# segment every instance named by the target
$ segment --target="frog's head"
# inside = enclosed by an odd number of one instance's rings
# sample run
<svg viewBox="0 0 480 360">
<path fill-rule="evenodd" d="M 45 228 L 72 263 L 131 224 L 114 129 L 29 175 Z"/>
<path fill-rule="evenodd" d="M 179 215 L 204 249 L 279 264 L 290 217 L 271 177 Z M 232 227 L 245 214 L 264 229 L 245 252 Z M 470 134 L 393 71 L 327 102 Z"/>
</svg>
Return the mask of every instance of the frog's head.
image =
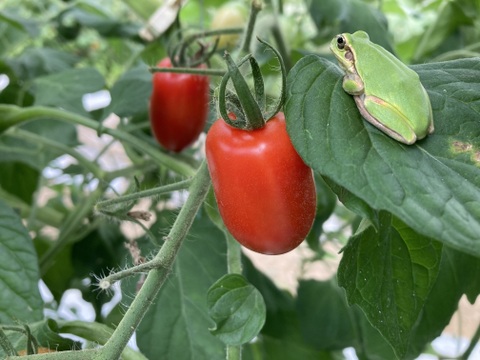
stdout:
<svg viewBox="0 0 480 360">
<path fill-rule="evenodd" d="M 341 67 L 346 71 L 353 68 L 355 65 L 355 60 L 356 56 L 355 49 L 355 45 L 356 41 L 364 41 L 369 39 L 368 34 L 362 31 L 358 31 L 353 34 L 345 33 L 336 35 L 332 40 L 330 44 L 330 48 L 333 53 L 337 59 Z"/>
<path fill-rule="evenodd" d="M 332 40 L 330 44 L 330 48 L 334 55 L 337 59 L 341 68 L 346 71 L 354 65 L 354 55 L 352 51 L 351 44 L 351 34 L 347 33 L 342 33 L 344 34 L 339 34 L 335 36 Z"/>
</svg>

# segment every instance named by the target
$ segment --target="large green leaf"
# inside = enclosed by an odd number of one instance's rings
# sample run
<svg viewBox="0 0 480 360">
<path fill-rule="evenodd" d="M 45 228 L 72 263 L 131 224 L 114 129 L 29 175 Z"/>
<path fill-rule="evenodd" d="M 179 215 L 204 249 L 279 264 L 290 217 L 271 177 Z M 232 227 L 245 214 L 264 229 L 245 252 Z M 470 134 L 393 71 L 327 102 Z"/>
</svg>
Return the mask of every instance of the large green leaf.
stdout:
<svg viewBox="0 0 480 360">
<path fill-rule="evenodd" d="M 78 57 L 70 53 L 47 47 L 35 48 L 28 48 L 19 56 L 5 61 L 16 77 L 22 81 L 31 80 L 41 76 L 58 73 L 70 69 L 73 65 L 79 61 Z"/>
<path fill-rule="evenodd" d="M 37 258 L 32 241 L 27 230 L 23 225 L 20 218 L 10 207 L 0 200 L 0 262 L 2 270 L 0 274 L 0 323 L 7 324 L 13 324 L 19 321 L 34 321 L 43 319 L 43 303 L 38 289 L 39 273 Z"/>
<path fill-rule="evenodd" d="M 355 0 L 338 1 L 336 0 L 314 0 L 310 2 L 309 12 L 320 34 L 321 35 L 331 37 L 339 33 L 348 32 L 352 33 L 358 30 L 366 31 L 370 36 L 372 40 L 386 48 L 387 50 L 392 51 L 391 42 L 389 37 L 387 19 L 377 8 L 363 1 Z"/>
<path fill-rule="evenodd" d="M 95 68 L 69 69 L 58 73 L 37 78 L 34 80 L 35 105 L 53 106 L 84 115 L 88 115 L 83 106 L 82 99 L 84 94 L 99 91 L 104 87 L 104 80 L 101 74 Z"/>
<path fill-rule="evenodd" d="M 3 9 L 0 13 L 0 55 L 4 55 L 13 49 L 22 41 L 30 36 L 35 36 L 38 32 L 38 23 L 34 20 L 28 20 L 20 17 L 13 8 L 8 10 Z"/>
<path fill-rule="evenodd" d="M 265 301 L 267 313 L 266 321 L 260 335 L 254 342 L 244 345 L 244 358 L 248 360 L 252 359 L 277 360 L 304 359 L 329 360 L 334 358 L 330 352 L 317 349 L 306 341 L 302 335 L 301 326 L 294 297 L 286 291 L 278 288 L 271 279 L 254 267 L 252 263 L 248 258 L 244 257 L 244 273 L 247 278 L 261 293 Z"/>
<path fill-rule="evenodd" d="M 407 358 L 414 358 L 424 348 L 425 344 L 431 341 L 442 333 L 445 328 L 450 322 L 453 315 L 458 308 L 458 303 L 461 297 L 465 294 L 471 303 L 473 304 L 480 293 L 480 259 L 444 246 L 443 249 L 439 272 L 434 286 L 431 291 L 421 312 L 415 327 L 409 335 L 409 347 L 405 356 Z"/>
<path fill-rule="evenodd" d="M 38 179 L 40 175 L 39 171 L 27 165 L 20 162 L 6 162 L 0 161 L 2 171 L 2 175 L 0 178 L 0 187 L 9 193 L 14 195 L 28 204 L 32 203 L 33 195 L 38 185 Z"/>
<path fill-rule="evenodd" d="M 128 71 L 115 83 L 111 90 L 111 103 L 104 111 L 105 117 L 112 112 L 121 117 L 124 117 L 147 113 L 150 96 L 152 89 L 152 76 L 147 67 L 143 65 Z"/>
<path fill-rule="evenodd" d="M 296 305 L 299 318 L 301 332 L 306 342 L 315 349 L 322 350 L 341 350 L 348 347 L 354 347 L 359 358 L 373 360 L 394 359 L 393 349 L 380 334 L 368 321 L 363 312 L 356 306 L 349 307 L 342 289 L 337 285 L 335 280 L 326 281 L 304 280 L 299 283 Z"/>
<path fill-rule="evenodd" d="M 366 122 L 360 115 L 352 97 L 342 90 L 342 73 L 336 65 L 314 55 L 308 55 L 297 63 L 288 76 L 288 93 L 285 108 L 288 130 L 295 147 L 307 164 L 366 202 L 371 208 L 388 210 L 418 232 L 441 241 L 456 249 L 480 256 L 480 164 L 478 156 L 480 147 L 480 63 L 475 59 L 429 64 L 415 67 L 431 99 L 436 131 L 423 140 L 409 146 L 396 142 Z"/>
<path fill-rule="evenodd" d="M 349 303 L 359 305 L 372 323 L 390 343 L 400 357 L 404 356 L 409 346 L 409 335 L 416 324 L 422 310 L 436 281 L 439 270 L 442 249 L 441 244 L 426 237 L 417 234 L 386 212 L 379 215 L 379 227 L 378 231 L 372 226 L 368 227 L 350 240 L 343 254 L 338 273 L 339 284 L 346 289 Z"/>
<path fill-rule="evenodd" d="M 141 323 L 137 331 L 137 342 L 140 349 L 150 359 L 174 359 L 178 360 L 209 359 L 215 360 L 225 359 L 225 345 L 208 330 L 215 325 L 208 315 L 207 298 L 207 291 L 214 282 L 227 272 L 226 257 L 226 244 L 223 233 L 215 227 L 204 213 L 199 213 L 193 225 L 189 236 L 184 241 L 174 264 L 174 269 Z M 161 212 L 157 218 L 157 223 L 151 231 L 155 234 L 160 232 L 165 233 L 173 221 L 173 213 Z M 126 290 L 129 297 L 131 297 L 131 290 Z"/>
</svg>

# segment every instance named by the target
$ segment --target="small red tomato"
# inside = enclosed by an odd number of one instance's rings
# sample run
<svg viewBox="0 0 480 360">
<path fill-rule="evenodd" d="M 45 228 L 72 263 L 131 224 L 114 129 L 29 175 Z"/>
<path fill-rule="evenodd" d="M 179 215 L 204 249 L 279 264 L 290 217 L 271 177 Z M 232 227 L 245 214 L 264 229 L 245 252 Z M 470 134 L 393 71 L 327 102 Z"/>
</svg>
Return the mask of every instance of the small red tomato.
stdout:
<svg viewBox="0 0 480 360">
<path fill-rule="evenodd" d="M 306 237 L 314 220 L 316 208 L 316 192 L 312 170 L 305 164 L 294 148 L 287 133 L 284 115 L 280 112 L 262 128 L 250 131 L 237 129 L 228 125 L 221 119 L 217 120 L 209 130 L 206 140 L 206 154 L 208 165 L 219 210 L 225 225 L 235 239 L 250 250 L 265 254 L 279 254 L 287 252 L 298 246 Z"/>
<path fill-rule="evenodd" d="M 202 131 L 208 118 L 209 104 L 209 78 L 203 75 L 176 73 L 166 73 L 156 72 L 153 77 L 153 88 L 150 103 L 150 120 L 152 132 L 159 143 L 167 149 L 175 152 L 179 152 L 194 142 Z M 171 61 L 168 57 L 158 63 L 157 67 L 172 67 Z"/>
</svg>

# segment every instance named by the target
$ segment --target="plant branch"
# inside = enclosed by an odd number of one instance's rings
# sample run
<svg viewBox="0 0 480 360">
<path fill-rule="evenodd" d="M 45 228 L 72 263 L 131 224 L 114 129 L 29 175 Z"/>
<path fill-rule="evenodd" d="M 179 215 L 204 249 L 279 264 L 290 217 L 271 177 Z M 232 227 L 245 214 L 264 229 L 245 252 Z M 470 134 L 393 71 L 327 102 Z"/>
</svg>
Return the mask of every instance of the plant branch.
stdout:
<svg viewBox="0 0 480 360">
<path fill-rule="evenodd" d="M 103 170 L 93 162 L 86 158 L 74 149 L 56 141 L 19 128 L 13 127 L 15 128 L 10 128 L 7 134 L 14 137 L 27 140 L 39 144 L 44 145 L 50 148 L 53 148 L 71 156 L 78 161 L 78 163 L 91 172 L 96 178 L 101 179 L 104 175 Z"/>
<path fill-rule="evenodd" d="M 0 105 L 0 114 L 6 116 L 0 120 L 0 132 L 9 127 L 28 121 L 44 118 L 54 119 L 87 127 L 96 130 L 100 133 L 104 133 L 129 144 L 138 150 L 142 153 L 150 156 L 152 160 L 184 176 L 191 176 L 196 172 L 193 168 L 187 164 L 168 154 L 161 152 L 156 148 L 142 141 L 139 141 L 138 138 L 120 129 L 116 129 L 104 127 L 96 121 L 80 115 L 59 109 L 41 106 L 35 106 L 24 108 L 11 105 Z"/>
<path fill-rule="evenodd" d="M 241 53 L 245 54 L 249 52 L 251 42 L 254 31 L 256 20 L 258 14 L 262 9 L 262 4 L 261 0 L 252 0 L 251 5 L 249 18 L 248 22 L 242 41 L 240 48 L 241 49 Z"/>
<path fill-rule="evenodd" d="M 114 332 L 114 330 L 107 325 L 96 322 L 90 322 L 80 321 L 57 321 L 59 328 L 59 332 L 64 333 L 72 334 L 93 342 L 103 345 L 105 344 Z M 148 360 L 145 356 L 129 347 L 127 347 L 123 350 L 122 357 L 123 360 Z"/>
<path fill-rule="evenodd" d="M 224 230 L 227 241 L 227 255 L 228 269 L 228 273 L 233 274 L 242 274 L 241 246 L 240 245 L 227 230 Z"/>
<path fill-rule="evenodd" d="M 116 329 L 114 333 L 105 345 L 100 354 L 92 359 L 118 359 L 149 307 L 153 302 L 156 296 L 166 279 L 174 262 L 177 253 L 193 222 L 195 217 L 207 194 L 210 184 L 210 179 L 206 162 L 202 162 L 190 186 L 190 194 L 186 202 L 180 211 L 163 245 L 154 260 L 163 265 L 150 271 L 145 282 Z"/>
<path fill-rule="evenodd" d="M 233 274 L 242 274 L 241 246 L 225 228 L 224 232 L 226 237 L 227 243 L 227 257 L 228 273 Z M 242 356 L 242 345 L 227 345 L 226 352 L 227 352 L 226 359 L 229 360 L 241 360 Z"/>
<path fill-rule="evenodd" d="M 121 196 L 106 200 L 100 201 L 95 205 L 95 210 L 100 212 L 107 207 L 125 202 L 131 201 L 135 201 L 141 198 L 150 197 L 178 190 L 187 189 L 191 182 L 191 179 L 187 179 L 182 181 L 171 184 L 166 185 L 157 187 L 150 189 L 129 194 Z"/>
</svg>

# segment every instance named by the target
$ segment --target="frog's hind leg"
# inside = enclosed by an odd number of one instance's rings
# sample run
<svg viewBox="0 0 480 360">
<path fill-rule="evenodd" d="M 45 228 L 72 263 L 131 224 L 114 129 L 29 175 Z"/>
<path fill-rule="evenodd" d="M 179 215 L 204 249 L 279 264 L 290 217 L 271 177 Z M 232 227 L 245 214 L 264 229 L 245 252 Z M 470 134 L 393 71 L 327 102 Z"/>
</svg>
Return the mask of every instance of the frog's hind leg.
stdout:
<svg viewBox="0 0 480 360">
<path fill-rule="evenodd" d="M 406 118 L 395 108 L 381 99 L 373 96 L 366 96 L 354 96 L 356 104 L 361 114 L 367 121 L 394 139 L 398 141 L 409 145 L 415 143 L 417 137 L 414 131 L 409 124 Z M 381 123 L 376 119 L 381 119 Z"/>
</svg>

